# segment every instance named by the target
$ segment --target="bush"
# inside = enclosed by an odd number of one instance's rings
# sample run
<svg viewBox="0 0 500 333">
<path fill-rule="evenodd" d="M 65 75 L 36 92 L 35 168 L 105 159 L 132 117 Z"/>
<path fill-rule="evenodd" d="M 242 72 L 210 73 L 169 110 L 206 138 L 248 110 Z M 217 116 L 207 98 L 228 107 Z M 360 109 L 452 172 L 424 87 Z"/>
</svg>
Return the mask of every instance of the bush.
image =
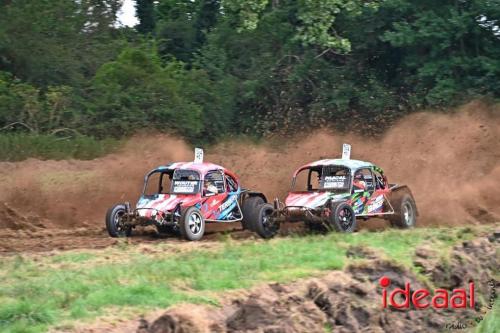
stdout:
<svg viewBox="0 0 500 333">
<path fill-rule="evenodd" d="M 14 134 L 0 134 L 0 160 L 13 161 L 17 161 L 32 157 L 42 159 L 56 159 L 54 160 L 73 158 L 86 160 L 96 158 L 116 150 L 120 147 L 121 141 L 114 139 L 110 139 L 98 140 L 94 138 L 85 136 L 78 136 L 70 138 L 61 138 L 51 135 L 42 135 L 19 133 Z"/>
</svg>

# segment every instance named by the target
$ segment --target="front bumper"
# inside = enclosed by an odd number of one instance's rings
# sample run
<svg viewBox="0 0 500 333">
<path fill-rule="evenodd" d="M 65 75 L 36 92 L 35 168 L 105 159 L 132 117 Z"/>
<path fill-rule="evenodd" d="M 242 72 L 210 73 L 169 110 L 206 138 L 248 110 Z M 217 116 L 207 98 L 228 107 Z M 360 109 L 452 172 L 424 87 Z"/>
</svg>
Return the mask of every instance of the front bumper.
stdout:
<svg viewBox="0 0 500 333">
<path fill-rule="evenodd" d="M 311 208 L 303 206 L 285 206 L 279 210 L 275 219 L 278 222 L 299 222 L 303 221 L 316 222 L 322 223 L 325 218 L 324 214 L 325 210 L 322 208 Z"/>
<path fill-rule="evenodd" d="M 157 210 L 153 208 L 135 208 L 134 211 L 127 214 L 123 217 L 124 219 L 123 224 L 131 227 L 140 226 L 155 225 L 158 226 L 172 226 L 176 225 L 177 216 L 178 214 L 171 212 L 165 212 Z"/>
</svg>

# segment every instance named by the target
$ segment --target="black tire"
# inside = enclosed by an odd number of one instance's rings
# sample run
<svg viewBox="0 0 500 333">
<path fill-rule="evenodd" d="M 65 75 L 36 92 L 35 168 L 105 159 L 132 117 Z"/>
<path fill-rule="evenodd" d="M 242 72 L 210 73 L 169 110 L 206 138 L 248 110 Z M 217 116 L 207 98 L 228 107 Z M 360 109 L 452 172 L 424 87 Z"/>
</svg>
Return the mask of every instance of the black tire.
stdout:
<svg viewBox="0 0 500 333">
<path fill-rule="evenodd" d="M 331 228 L 339 232 L 350 233 L 354 232 L 357 226 L 356 216 L 351 206 L 345 202 L 341 202 L 339 203 L 332 203 L 331 208 L 331 214 L 328 221 Z"/>
<path fill-rule="evenodd" d="M 257 207 L 265 203 L 264 199 L 259 196 L 249 196 L 243 200 L 242 207 L 241 206 L 243 216 L 242 223 L 242 228 L 248 230 L 253 231 L 253 224 L 255 224 L 251 222 L 257 220 L 258 211 Z"/>
<path fill-rule="evenodd" d="M 417 211 L 415 202 L 412 196 L 408 193 L 404 193 L 404 194 L 394 200 L 394 202 L 391 202 L 395 211 L 394 215 L 390 216 L 389 219 L 392 225 L 396 227 L 406 229 L 415 227 L 416 223 Z"/>
<path fill-rule="evenodd" d="M 279 225 L 275 224 L 269 219 L 274 212 L 274 208 L 271 204 L 265 203 L 255 208 L 256 213 L 256 219 L 252 221 L 252 228 L 261 238 L 268 239 L 274 237 L 277 233 L 279 229 Z"/>
<path fill-rule="evenodd" d="M 205 229 L 205 221 L 203 216 L 201 212 L 198 208 L 194 207 L 190 207 L 183 210 L 179 222 L 179 230 L 181 235 L 186 239 L 192 241 L 198 241 L 203 237 Z"/>
<path fill-rule="evenodd" d="M 128 237 L 131 235 L 132 229 L 131 227 L 124 227 L 121 223 L 121 216 L 125 215 L 127 212 L 126 206 L 123 204 L 117 204 L 110 208 L 107 212 L 105 220 L 106 226 L 108 233 L 111 237 Z"/>
</svg>

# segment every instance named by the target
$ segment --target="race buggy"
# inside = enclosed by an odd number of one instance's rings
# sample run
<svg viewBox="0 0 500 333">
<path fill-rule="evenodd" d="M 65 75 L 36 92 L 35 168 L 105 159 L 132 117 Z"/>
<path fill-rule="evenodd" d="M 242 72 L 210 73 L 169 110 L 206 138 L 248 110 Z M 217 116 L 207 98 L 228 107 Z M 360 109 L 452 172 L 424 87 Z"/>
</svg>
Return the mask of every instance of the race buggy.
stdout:
<svg viewBox="0 0 500 333">
<path fill-rule="evenodd" d="M 357 219 L 365 220 L 375 217 L 388 219 L 394 227 L 410 228 L 415 226 L 418 213 L 414 198 L 409 188 L 405 185 L 389 184 L 381 168 L 369 162 L 350 159 L 351 146 L 344 143 L 342 159 L 326 159 L 313 162 L 305 165 L 296 170 L 293 176 L 291 189 L 283 203 L 276 198 L 273 205 L 264 202 L 259 206 L 256 224 L 251 225 L 251 229 L 255 231 L 263 238 L 273 237 L 277 232 L 282 222 L 294 222 L 303 221 L 312 229 L 319 229 L 335 230 L 341 232 L 353 232 L 357 226 Z M 298 178 L 303 179 L 300 185 Z"/>
<path fill-rule="evenodd" d="M 203 162 L 203 150 L 196 148 L 194 162 L 179 162 L 157 167 L 151 171 L 145 176 L 143 192 L 134 210 L 128 202 L 114 205 L 107 212 L 105 220 L 107 231 L 111 237 L 130 236 L 133 228 L 140 226 L 155 225 L 159 233 L 179 233 L 188 240 L 195 241 L 201 239 L 205 231 L 205 224 L 211 222 L 223 223 L 234 222 L 242 222 L 244 229 L 250 224 L 256 224 L 257 208 L 268 201 L 262 193 L 249 191 L 241 188 L 240 182 L 235 174 L 219 165 Z"/>
</svg>

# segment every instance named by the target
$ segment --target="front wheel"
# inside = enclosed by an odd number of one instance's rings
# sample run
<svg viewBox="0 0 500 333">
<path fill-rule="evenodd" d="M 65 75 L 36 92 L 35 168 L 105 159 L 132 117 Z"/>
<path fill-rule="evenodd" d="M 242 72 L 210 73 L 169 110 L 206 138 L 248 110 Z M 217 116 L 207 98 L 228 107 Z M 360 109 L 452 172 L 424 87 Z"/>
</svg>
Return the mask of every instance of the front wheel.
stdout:
<svg viewBox="0 0 500 333">
<path fill-rule="evenodd" d="M 193 241 L 199 240 L 203 237 L 205 229 L 205 221 L 203 216 L 201 212 L 198 208 L 194 207 L 190 207 L 185 209 L 181 215 L 180 220 L 179 226 L 179 230 L 182 236 L 188 240 Z"/>
<path fill-rule="evenodd" d="M 353 232 L 356 228 L 357 225 L 355 213 L 350 205 L 344 202 L 338 203 L 333 203 L 331 209 L 331 214 L 329 218 L 329 222 L 330 226 L 338 232 L 349 233 Z"/>
<path fill-rule="evenodd" d="M 131 235 L 132 229 L 130 226 L 125 226 L 124 224 L 123 217 L 127 214 L 127 210 L 125 205 L 121 204 L 118 204 L 108 209 L 105 220 L 106 226 L 108 233 L 111 237 L 128 237 Z"/>
<path fill-rule="evenodd" d="M 257 213 L 253 224 L 252 229 L 256 231 L 258 235 L 265 239 L 268 239 L 274 237 L 278 231 L 279 227 L 273 220 L 274 207 L 270 204 L 266 203 L 255 208 Z"/>
</svg>

